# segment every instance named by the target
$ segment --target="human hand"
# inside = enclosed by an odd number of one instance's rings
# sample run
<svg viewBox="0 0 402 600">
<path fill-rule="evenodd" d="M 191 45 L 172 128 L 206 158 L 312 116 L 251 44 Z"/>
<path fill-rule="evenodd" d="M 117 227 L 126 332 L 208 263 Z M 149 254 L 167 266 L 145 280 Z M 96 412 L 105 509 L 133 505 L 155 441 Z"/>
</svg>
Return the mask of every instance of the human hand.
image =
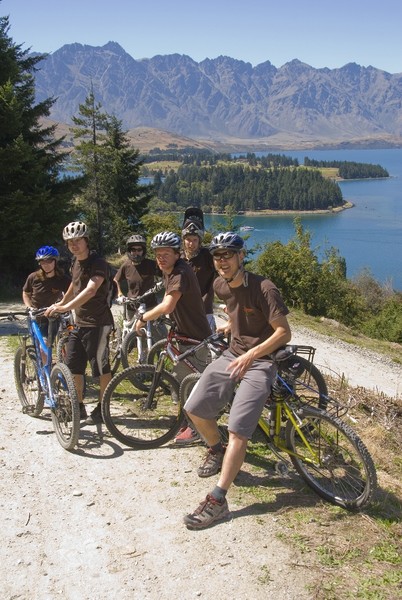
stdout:
<svg viewBox="0 0 402 600">
<path fill-rule="evenodd" d="M 231 371 L 230 378 L 233 379 L 240 380 L 245 374 L 251 365 L 253 361 L 253 354 L 249 351 L 244 354 L 238 357 L 229 364 L 226 370 Z"/>
</svg>

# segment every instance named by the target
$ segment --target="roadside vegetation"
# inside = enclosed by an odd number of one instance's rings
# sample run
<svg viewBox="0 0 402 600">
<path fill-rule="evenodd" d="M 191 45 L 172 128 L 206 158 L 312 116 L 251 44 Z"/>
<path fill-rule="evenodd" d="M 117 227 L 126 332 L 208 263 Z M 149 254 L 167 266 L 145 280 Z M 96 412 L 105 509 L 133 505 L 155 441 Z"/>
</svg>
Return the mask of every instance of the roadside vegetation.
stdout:
<svg viewBox="0 0 402 600">
<path fill-rule="evenodd" d="M 348 415 L 344 417 L 359 434 L 367 446 L 375 462 L 378 476 L 378 490 L 371 505 L 360 513 L 351 513 L 322 501 L 291 471 L 285 476 L 275 468 L 278 459 L 272 455 L 267 455 L 261 432 L 257 431 L 249 447 L 244 470 L 237 480 L 236 492 L 239 499 L 250 505 L 256 520 L 262 527 L 266 525 L 264 511 L 274 512 L 282 528 L 280 539 L 296 549 L 300 557 L 294 568 L 300 564 L 307 565 L 318 574 L 310 591 L 315 600 L 351 600 L 355 598 L 367 600 L 393 600 L 400 597 L 400 583 L 402 579 L 402 496 L 400 447 L 402 442 L 402 405 L 400 401 L 360 388 L 353 388 L 338 380 L 326 377 L 329 391 L 349 407 Z M 267 573 L 261 572 L 261 582 L 263 586 Z"/>
</svg>

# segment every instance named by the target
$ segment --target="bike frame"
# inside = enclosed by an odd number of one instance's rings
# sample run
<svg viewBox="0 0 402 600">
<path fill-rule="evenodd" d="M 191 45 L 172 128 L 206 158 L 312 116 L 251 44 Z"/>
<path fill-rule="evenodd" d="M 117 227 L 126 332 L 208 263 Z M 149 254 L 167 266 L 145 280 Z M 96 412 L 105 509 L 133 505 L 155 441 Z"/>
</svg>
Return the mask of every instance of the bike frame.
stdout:
<svg viewBox="0 0 402 600">
<path fill-rule="evenodd" d="M 38 369 L 38 375 L 43 394 L 45 394 L 44 403 L 48 408 L 55 408 L 56 406 L 50 381 L 50 377 L 52 366 L 52 333 L 50 333 L 49 343 L 46 343 L 42 335 L 39 327 L 36 321 L 36 315 L 28 314 L 28 326 L 29 337 L 32 339 L 35 350 L 36 362 Z M 28 336 L 24 336 L 24 353 L 26 350 L 26 343 Z M 43 362 L 43 354 L 46 358 L 46 362 Z"/>
</svg>

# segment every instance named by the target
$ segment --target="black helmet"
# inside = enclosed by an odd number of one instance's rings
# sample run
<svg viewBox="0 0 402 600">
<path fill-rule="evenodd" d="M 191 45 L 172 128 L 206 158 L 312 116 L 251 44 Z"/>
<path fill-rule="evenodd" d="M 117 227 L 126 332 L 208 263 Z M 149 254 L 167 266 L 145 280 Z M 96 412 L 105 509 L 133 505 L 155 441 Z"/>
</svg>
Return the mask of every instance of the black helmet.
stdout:
<svg viewBox="0 0 402 600">
<path fill-rule="evenodd" d="M 160 233 L 159 233 L 154 236 L 151 242 L 151 248 L 155 250 L 155 249 L 159 248 L 168 247 L 179 250 L 181 243 L 180 237 L 174 232 L 165 231 Z"/>
<path fill-rule="evenodd" d="M 183 225 L 182 234 L 183 239 L 186 235 L 196 235 L 202 240 L 204 237 L 205 232 L 204 231 L 202 224 L 200 221 L 193 219 L 195 220 L 190 220 L 186 221 Z"/>
<path fill-rule="evenodd" d="M 224 232 L 216 235 L 212 240 L 210 244 L 209 249 L 212 255 L 219 250 L 232 250 L 236 252 L 243 250 L 245 251 L 246 249 L 244 241 L 239 235 L 233 232 Z"/>
</svg>

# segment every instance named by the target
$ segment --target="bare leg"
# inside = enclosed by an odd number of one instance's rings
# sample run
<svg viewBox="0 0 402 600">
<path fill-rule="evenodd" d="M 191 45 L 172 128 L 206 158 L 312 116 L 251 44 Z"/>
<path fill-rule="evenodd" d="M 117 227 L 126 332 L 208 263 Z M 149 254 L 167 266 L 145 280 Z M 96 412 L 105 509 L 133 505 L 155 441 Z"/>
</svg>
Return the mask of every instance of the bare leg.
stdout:
<svg viewBox="0 0 402 600">
<path fill-rule="evenodd" d="M 100 375 L 99 382 L 100 387 L 99 392 L 99 401 L 100 403 L 104 393 L 104 392 L 107 386 L 111 379 L 111 373 L 106 373 L 108 374 Z"/>
<path fill-rule="evenodd" d="M 74 383 L 76 389 L 79 402 L 82 403 L 83 401 L 84 381 L 84 376 L 79 374 L 73 374 Z"/>
<path fill-rule="evenodd" d="M 220 433 L 217 424 L 215 420 L 210 420 L 204 419 L 188 413 L 189 418 L 190 418 L 197 430 L 206 442 L 208 446 L 213 446 L 217 444 L 220 440 Z"/>
<path fill-rule="evenodd" d="M 217 485 L 224 490 L 228 490 L 230 486 L 233 482 L 243 463 L 245 458 L 248 439 L 233 432 L 229 432 L 229 440 L 224 457 L 220 475 Z"/>
</svg>

